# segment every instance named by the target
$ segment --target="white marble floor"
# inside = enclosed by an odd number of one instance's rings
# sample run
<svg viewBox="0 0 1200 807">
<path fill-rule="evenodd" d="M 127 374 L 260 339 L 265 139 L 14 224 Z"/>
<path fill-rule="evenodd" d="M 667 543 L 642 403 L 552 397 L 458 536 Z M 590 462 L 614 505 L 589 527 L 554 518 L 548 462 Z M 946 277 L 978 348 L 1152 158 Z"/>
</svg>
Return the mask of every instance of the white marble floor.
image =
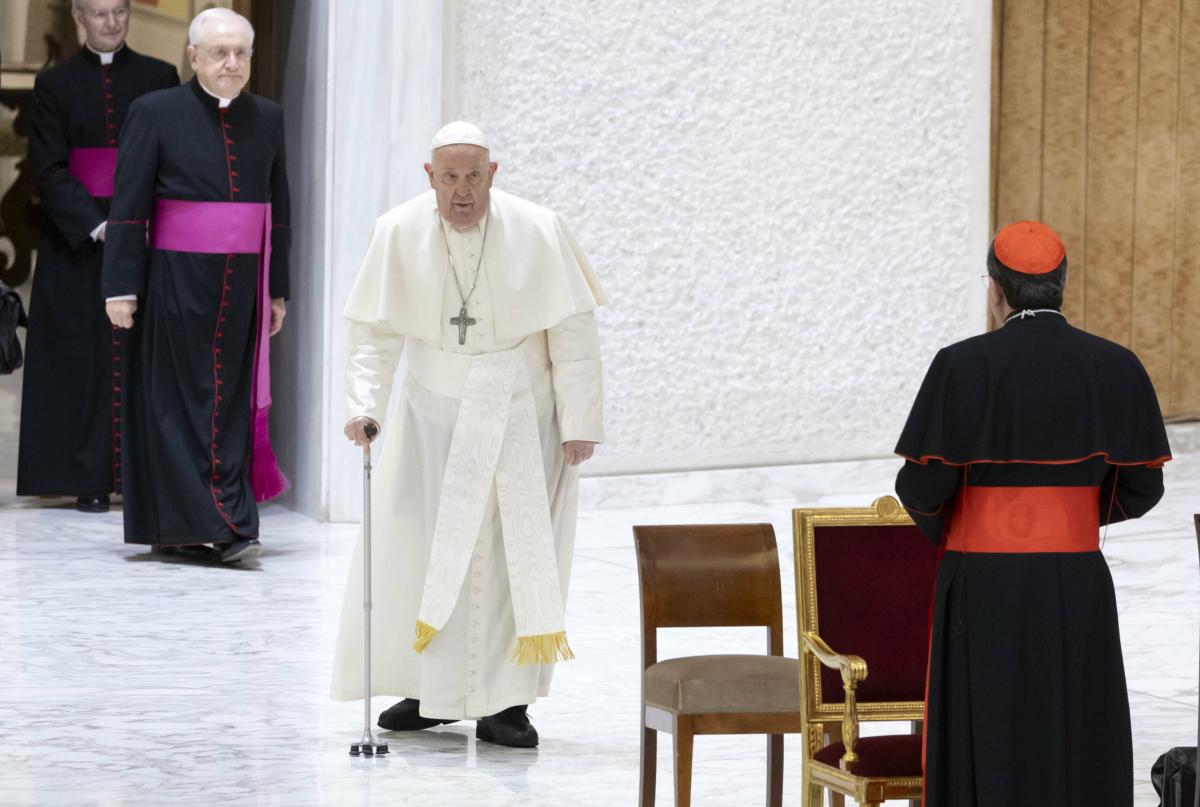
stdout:
<svg viewBox="0 0 1200 807">
<path fill-rule="evenodd" d="M 16 440 L 12 384 L 0 384 L 0 805 L 337 805 L 635 805 L 638 764 L 638 610 L 630 525 L 644 523 L 771 521 L 783 550 L 788 653 L 796 653 L 789 511 L 793 506 L 863 504 L 890 490 L 895 461 L 586 480 L 569 620 L 577 661 L 560 667 L 553 696 L 530 709 L 543 740 L 540 750 L 517 751 L 475 742 L 471 724 L 388 738 L 393 752 L 383 759 L 354 759 L 346 753 L 361 728 L 359 703 L 332 703 L 326 696 L 337 611 L 356 530 L 352 525 L 321 524 L 274 506 L 263 510 L 265 554 L 251 569 L 219 568 L 158 560 L 121 542 L 119 513 L 85 517 L 63 503 L 17 500 L 11 495 Z M 1168 468 L 1169 497 L 1149 519 L 1112 529 L 1105 546 L 1118 587 L 1135 734 L 1138 806 L 1157 804 L 1147 778 L 1152 759 L 1169 746 L 1196 743 L 1199 587 L 1191 514 L 1200 510 L 1200 448 L 1195 432 L 1178 432 L 1192 448 Z M 697 807 L 762 804 L 765 743 L 758 738 L 702 738 L 696 746 L 695 777 Z M 731 648 L 733 652 L 759 652 L 763 639 L 757 631 L 669 632 L 662 645 L 663 656 Z M 787 766 L 786 803 L 799 804 L 799 762 L 793 752 Z M 667 743 L 660 750 L 660 804 L 671 804 Z M 375 712 L 391 702 L 377 698 Z"/>
</svg>

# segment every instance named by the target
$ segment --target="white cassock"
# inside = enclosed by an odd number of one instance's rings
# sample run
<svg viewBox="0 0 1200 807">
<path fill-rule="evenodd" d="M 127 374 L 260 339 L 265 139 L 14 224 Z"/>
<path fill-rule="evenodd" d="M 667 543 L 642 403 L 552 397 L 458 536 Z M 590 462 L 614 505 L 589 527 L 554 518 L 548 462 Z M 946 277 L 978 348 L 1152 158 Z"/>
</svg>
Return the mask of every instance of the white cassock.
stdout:
<svg viewBox="0 0 1200 807">
<path fill-rule="evenodd" d="M 444 719 L 476 719 L 547 695 L 554 659 L 569 657 L 563 621 L 576 527 L 578 469 L 565 464 L 562 442 L 573 440 L 602 441 L 602 388 L 598 333 L 592 311 L 606 300 L 581 249 L 554 212 L 494 189 L 487 215 L 476 227 L 461 233 L 441 220 L 432 190 L 379 217 L 344 314 L 350 322 L 350 352 L 346 381 L 348 417 L 367 416 L 384 425 L 373 485 L 373 608 L 372 693 L 419 698 L 423 716 Z M 331 690 L 335 699 L 362 698 L 362 539 L 352 561 L 343 607 Z M 463 305 L 446 250 L 448 243 L 473 325 L 466 328 L 464 345 L 454 323 Z M 391 388 L 402 352 L 408 361 L 391 421 L 385 421 Z M 482 249 L 478 283 L 470 293 Z"/>
</svg>

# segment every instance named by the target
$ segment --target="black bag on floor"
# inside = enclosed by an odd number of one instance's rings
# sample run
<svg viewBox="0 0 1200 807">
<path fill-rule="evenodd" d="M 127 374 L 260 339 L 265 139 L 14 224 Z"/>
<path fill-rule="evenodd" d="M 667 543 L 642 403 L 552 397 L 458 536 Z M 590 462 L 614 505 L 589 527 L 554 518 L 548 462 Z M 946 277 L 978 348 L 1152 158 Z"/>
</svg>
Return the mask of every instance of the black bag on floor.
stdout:
<svg viewBox="0 0 1200 807">
<path fill-rule="evenodd" d="M 1161 799 L 1159 807 L 1193 807 L 1195 800 L 1197 777 L 1197 747 L 1176 747 L 1159 757 L 1152 767 L 1151 780 Z"/>
<path fill-rule="evenodd" d="M 21 347 L 17 337 L 17 326 L 26 326 L 26 318 L 21 300 L 17 292 L 0 280 L 0 374 L 10 374 L 22 366 L 23 360 Z"/>
</svg>

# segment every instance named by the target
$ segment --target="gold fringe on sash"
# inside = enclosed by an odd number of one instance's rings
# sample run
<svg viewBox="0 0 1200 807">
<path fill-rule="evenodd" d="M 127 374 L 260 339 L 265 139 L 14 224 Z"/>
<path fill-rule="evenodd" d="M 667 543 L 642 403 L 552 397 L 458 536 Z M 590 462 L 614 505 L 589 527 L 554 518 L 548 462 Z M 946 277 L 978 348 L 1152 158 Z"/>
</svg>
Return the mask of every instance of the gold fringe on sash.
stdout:
<svg viewBox="0 0 1200 807">
<path fill-rule="evenodd" d="M 517 645 L 509 659 L 516 662 L 518 666 L 529 664 L 550 664 L 559 661 L 573 660 L 575 656 L 568 643 L 565 630 L 555 633 L 518 637 Z"/>
<path fill-rule="evenodd" d="M 415 628 L 416 640 L 413 646 L 414 652 L 421 653 L 438 632 L 437 630 L 421 620 L 417 620 Z"/>
</svg>

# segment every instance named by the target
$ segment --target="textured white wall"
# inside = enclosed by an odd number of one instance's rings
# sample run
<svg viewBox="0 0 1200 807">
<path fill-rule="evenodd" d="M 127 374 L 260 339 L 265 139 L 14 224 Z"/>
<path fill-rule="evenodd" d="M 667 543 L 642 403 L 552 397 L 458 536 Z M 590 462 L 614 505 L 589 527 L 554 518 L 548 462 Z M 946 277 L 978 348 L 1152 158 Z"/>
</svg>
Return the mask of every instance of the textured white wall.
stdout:
<svg viewBox="0 0 1200 807">
<path fill-rule="evenodd" d="M 446 113 L 477 121 L 490 132 L 501 167 L 497 185 L 563 212 L 593 260 L 613 302 L 601 315 L 606 364 L 609 443 L 593 465 L 592 472 L 785 462 L 881 455 L 890 452 L 925 367 L 937 347 L 983 328 L 982 290 L 975 283 L 986 247 L 988 2 L 845 0 L 691 0 L 687 2 L 491 0 L 455 0 L 451 6 Z"/>
</svg>

